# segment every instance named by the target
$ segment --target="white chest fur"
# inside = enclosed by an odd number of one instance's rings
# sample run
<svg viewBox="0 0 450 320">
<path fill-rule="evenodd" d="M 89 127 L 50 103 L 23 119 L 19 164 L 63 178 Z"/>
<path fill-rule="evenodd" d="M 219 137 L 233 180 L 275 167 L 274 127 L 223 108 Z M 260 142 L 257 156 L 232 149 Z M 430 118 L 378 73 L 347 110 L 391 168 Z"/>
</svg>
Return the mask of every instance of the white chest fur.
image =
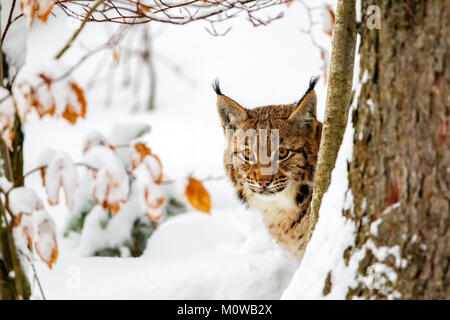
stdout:
<svg viewBox="0 0 450 320">
<path fill-rule="evenodd" d="M 247 196 L 248 204 L 252 207 L 262 212 L 264 221 L 269 231 L 275 239 L 280 244 L 300 259 L 302 259 L 306 244 L 306 239 L 305 235 L 308 227 L 307 217 L 299 221 L 299 208 L 296 202 L 296 190 L 289 185 L 284 191 L 277 194 L 268 196 L 253 194 Z"/>
<path fill-rule="evenodd" d="M 258 210 L 263 213 L 266 224 L 273 224 L 278 223 L 284 214 L 289 212 L 296 211 L 297 207 L 295 200 L 296 194 L 296 190 L 289 184 L 283 191 L 278 193 L 274 195 L 261 195 L 252 193 L 247 197 L 249 206 Z"/>
</svg>

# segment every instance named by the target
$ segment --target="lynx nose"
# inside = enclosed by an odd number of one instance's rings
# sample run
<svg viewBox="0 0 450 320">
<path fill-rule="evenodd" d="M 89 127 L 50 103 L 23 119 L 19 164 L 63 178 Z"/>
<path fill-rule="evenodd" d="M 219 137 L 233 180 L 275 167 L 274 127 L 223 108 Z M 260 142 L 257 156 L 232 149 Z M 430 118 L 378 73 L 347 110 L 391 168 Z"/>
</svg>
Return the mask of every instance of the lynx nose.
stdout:
<svg viewBox="0 0 450 320">
<path fill-rule="evenodd" d="M 269 185 L 271 181 L 268 179 L 260 179 L 262 180 L 258 180 L 258 183 L 263 187 L 265 187 Z"/>
</svg>

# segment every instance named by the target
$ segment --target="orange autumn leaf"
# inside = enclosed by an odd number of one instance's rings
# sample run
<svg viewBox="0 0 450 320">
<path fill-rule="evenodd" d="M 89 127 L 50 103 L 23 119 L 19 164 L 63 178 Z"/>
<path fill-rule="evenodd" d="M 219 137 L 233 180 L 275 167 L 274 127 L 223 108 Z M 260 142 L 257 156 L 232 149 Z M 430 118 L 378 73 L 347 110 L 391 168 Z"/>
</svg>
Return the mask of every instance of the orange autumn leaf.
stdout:
<svg viewBox="0 0 450 320">
<path fill-rule="evenodd" d="M 32 227 L 28 224 L 26 224 L 22 225 L 24 215 L 23 213 L 19 213 L 15 219 L 14 222 L 14 228 L 21 228 L 22 230 L 22 236 L 26 237 L 27 242 L 27 246 L 31 252 L 33 250 L 32 231 Z"/>
<path fill-rule="evenodd" d="M 86 109 L 86 105 L 87 105 L 83 89 L 80 88 L 76 83 L 72 82 L 73 83 L 70 83 L 72 91 L 73 90 L 77 97 L 77 100 L 81 107 L 81 117 L 85 117 Z"/>
<path fill-rule="evenodd" d="M 328 80 L 328 65 L 327 61 L 326 52 L 323 50 L 321 50 L 321 59 L 323 62 L 322 70 L 323 74 L 324 83 L 326 84 Z"/>
<path fill-rule="evenodd" d="M 187 187 L 186 185 L 185 194 L 189 203 L 198 210 L 206 213 L 210 213 L 211 207 L 211 203 L 210 196 L 207 190 L 203 186 L 202 182 L 192 177 L 189 177 Z"/>
<path fill-rule="evenodd" d="M 78 105 L 78 109 L 73 105 L 69 103 L 67 104 L 65 109 L 62 115 L 62 117 L 68 121 L 72 124 L 76 123 L 79 117 L 84 118 L 85 118 L 86 112 L 86 107 L 87 105 L 83 90 L 75 83 L 71 82 L 70 85 L 71 89 L 75 95 L 77 100 Z"/>
<path fill-rule="evenodd" d="M 42 164 L 46 164 L 46 167 L 41 167 L 41 175 L 43 173 L 43 181 L 47 194 L 47 199 L 50 205 L 59 205 L 59 200 L 60 190 L 63 189 L 66 204 L 70 211 L 74 209 L 76 201 L 75 195 L 78 184 L 78 178 L 75 164 L 69 155 L 63 152 L 56 154 L 52 149 L 51 152 L 45 150 L 45 155 L 41 155 L 40 160 L 48 160 Z"/>
<path fill-rule="evenodd" d="M 160 172 L 157 178 L 155 179 L 155 183 L 158 185 L 162 183 L 163 179 L 162 167 L 162 163 L 158 156 L 153 154 L 151 156 L 156 160 L 159 166 L 160 170 Z"/>
<path fill-rule="evenodd" d="M 105 201 L 103 205 L 104 208 L 108 208 L 113 214 L 114 215 L 115 215 L 119 212 L 121 207 L 119 203 L 117 203 L 107 204 Z"/>
<path fill-rule="evenodd" d="M 133 169 L 137 167 L 142 162 L 145 157 L 150 155 L 152 154 L 151 151 L 145 144 L 141 143 L 136 143 L 134 146 L 134 148 L 138 156 L 137 158 L 137 160 L 135 156 L 132 160 L 132 165 Z"/>
<path fill-rule="evenodd" d="M 330 15 L 330 17 L 332 24 L 331 23 L 332 27 L 328 30 L 327 34 L 331 37 L 332 36 L 335 22 L 335 16 L 334 12 L 330 9 L 328 9 L 328 11 Z"/>
<path fill-rule="evenodd" d="M 109 198 L 111 190 L 111 187 L 117 188 L 119 183 L 115 183 L 111 181 L 110 182 L 106 187 L 106 190 L 105 199 L 101 204 L 103 209 L 107 209 L 111 211 L 112 215 L 114 216 L 120 211 L 121 207 L 126 201 L 118 200 L 120 201 L 111 201 Z M 101 202 L 93 195 L 96 199 L 97 203 Z"/>
<path fill-rule="evenodd" d="M 31 27 L 36 16 L 39 19 L 44 23 L 46 23 L 53 7 L 55 3 L 55 0 L 21 0 L 20 5 L 21 10 L 28 22 L 29 27 Z"/>
<path fill-rule="evenodd" d="M 151 12 L 151 8 L 148 6 L 141 4 L 140 3 L 139 8 L 140 11 L 145 13 L 146 12 Z"/>
<path fill-rule="evenodd" d="M 118 52 L 116 48 L 114 48 L 113 51 L 113 60 L 116 65 L 118 65 L 120 60 L 120 57 Z"/>
<path fill-rule="evenodd" d="M 124 203 L 128 200 L 130 184 L 129 177 L 122 161 L 113 150 L 106 146 L 99 145 L 98 147 L 93 148 L 86 153 L 84 157 L 84 163 L 91 167 L 90 172 L 91 171 L 94 177 L 93 186 L 93 196 L 95 201 L 105 209 L 109 209 L 114 214 L 118 213 Z"/>
<path fill-rule="evenodd" d="M 20 225 L 22 221 L 23 215 L 21 212 L 16 218 L 14 222 L 14 227 L 16 227 L 20 226 Z"/>
<path fill-rule="evenodd" d="M 49 7 L 48 10 L 41 14 L 38 14 L 37 16 L 43 23 L 47 23 L 48 17 L 50 15 L 52 8 L 53 7 Z"/>
<path fill-rule="evenodd" d="M 19 115 L 22 121 L 25 121 L 27 114 L 34 110 L 38 113 L 39 117 L 42 118 L 47 115 L 54 117 L 61 117 L 74 125 L 79 118 L 85 118 L 86 115 L 87 103 L 83 89 L 74 82 L 69 80 L 65 81 L 56 80 L 47 74 L 41 73 L 36 74 L 32 72 L 22 76 L 23 79 L 19 80 L 14 86 L 14 90 L 17 89 L 17 96 Z"/>
<path fill-rule="evenodd" d="M 145 144 L 141 143 L 136 143 L 131 153 L 132 168 L 135 169 L 143 163 L 152 176 L 154 181 L 158 185 L 162 183 L 163 179 L 162 167 L 162 163 L 159 157 L 151 152 L 150 148 L 148 148 Z M 154 173 L 155 167 L 152 163 L 152 159 L 155 160 L 158 173 L 156 174 Z M 150 159 L 146 159 L 148 156 Z"/>
<path fill-rule="evenodd" d="M 56 263 L 58 256 L 58 250 L 57 246 L 53 249 L 49 258 L 46 258 L 40 251 L 39 246 L 35 245 L 36 253 L 42 261 L 46 263 L 51 270 L 54 263 Z M 54 239 L 55 245 L 56 243 L 56 236 Z"/>
<path fill-rule="evenodd" d="M 30 106 L 34 107 L 40 118 L 42 118 L 46 115 L 53 116 L 55 115 L 56 107 L 55 101 L 51 91 L 52 81 L 49 77 L 41 73 L 37 76 L 43 81 L 44 86 L 40 89 L 29 86 L 28 91 L 24 96 L 27 101 L 28 101 Z M 47 101 L 47 103 L 43 103 L 39 100 L 43 98 L 43 101 Z"/>
<path fill-rule="evenodd" d="M 58 257 L 58 247 L 56 238 L 55 227 L 54 223 L 45 211 L 37 211 L 33 213 L 33 219 L 36 219 L 35 225 L 34 236 L 34 245 L 35 251 L 41 260 L 47 264 L 50 269 L 56 261 Z"/>
<path fill-rule="evenodd" d="M 332 36 L 335 23 L 335 14 L 331 7 L 328 6 L 324 9 L 326 10 L 324 14 L 324 31 L 327 35 L 331 37 Z"/>
<path fill-rule="evenodd" d="M 10 93 L 4 88 L 0 86 L 0 139 L 7 145 L 8 149 L 12 151 L 13 148 L 14 132 L 13 128 L 14 126 L 16 107 L 15 102 Z"/>
<path fill-rule="evenodd" d="M 146 214 L 151 220 L 155 221 L 159 221 L 163 217 L 162 206 L 164 203 L 164 198 L 162 197 L 157 198 L 155 202 L 152 203 L 151 199 L 150 198 L 150 193 L 148 189 L 145 192 L 145 197 L 144 195 L 146 207 Z"/>
<path fill-rule="evenodd" d="M 43 187 L 46 187 L 46 183 L 45 178 L 46 172 L 45 168 L 47 167 L 44 167 L 40 169 L 40 174 L 42 182 Z"/>
<path fill-rule="evenodd" d="M 23 229 L 23 233 L 25 234 L 27 241 L 27 246 L 28 248 L 32 253 L 33 249 L 33 243 L 31 235 L 31 231 L 28 227 L 24 227 Z"/>
<path fill-rule="evenodd" d="M 13 149 L 14 133 L 12 125 L 8 125 L 8 127 L 4 128 L 3 129 L 1 133 L 1 139 L 6 145 L 10 151 L 13 151 Z"/>
<path fill-rule="evenodd" d="M 284 1 L 287 7 L 291 6 L 293 2 L 293 0 L 286 0 Z"/>
<path fill-rule="evenodd" d="M 67 107 L 64 111 L 62 115 L 62 117 L 71 123 L 71 124 L 75 124 L 78 118 L 78 115 L 71 105 L 67 105 Z"/>
</svg>

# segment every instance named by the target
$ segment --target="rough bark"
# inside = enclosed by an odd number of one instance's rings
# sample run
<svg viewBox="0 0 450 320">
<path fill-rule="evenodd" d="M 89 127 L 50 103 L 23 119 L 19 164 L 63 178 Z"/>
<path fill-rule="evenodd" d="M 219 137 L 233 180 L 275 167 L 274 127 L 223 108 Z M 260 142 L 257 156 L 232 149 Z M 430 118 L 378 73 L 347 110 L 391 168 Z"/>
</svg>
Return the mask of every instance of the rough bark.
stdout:
<svg viewBox="0 0 450 320">
<path fill-rule="evenodd" d="M 31 292 L 30 285 L 20 261 L 13 237 L 12 222 L 6 223 L 6 216 L 4 204 L 0 202 L 0 299 L 29 299 Z M 7 179 L 12 182 L 17 186 L 23 185 L 23 134 L 19 117 L 16 114 L 14 126 L 14 138 L 12 151 L 10 151 L 4 142 L 0 139 L 0 157 L 2 160 L 3 171 Z M 0 78 L 3 83 L 10 83 L 7 81 L 8 71 L 8 66 L 4 58 L 2 49 L 0 43 L 0 74 L 5 78 Z"/>
<path fill-rule="evenodd" d="M 326 108 L 318 159 L 315 175 L 309 235 L 310 239 L 313 230 L 318 219 L 318 215 L 322 198 L 329 186 L 331 177 L 331 173 L 334 167 L 339 149 L 342 142 L 345 129 L 347 124 L 349 107 L 351 98 L 356 40 L 356 33 L 355 0 L 339 0 L 337 6 L 336 21 L 332 44 L 332 51 L 329 82 L 328 83 Z"/>
<path fill-rule="evenodd" d="M 15 298 L 14 293 L 13 287 L 11 285 L 10 279 L 9 279 L 7 270 L 3 260 L 0 260 L 0 300 L 12 300 Z"/>
<path fill-rule="evenodd" d="M 0 295 L 1 299 L 29 299 L 31 292 L 30 285 L 22 266 L 15 244 L 13 237 L 12 225 L 4 223 L 1 220 L 6 219 L 4 204 L 0 204 L 0 248 L 1 257 L 0 266 Z M 15 138 L 13 144 L 13 150 L 10 152 L 4 143 L 0 140 L 0 150 L 1 158 L 4 162 L 3 169 L 8 180 L 14 182 L 17 187 L 23 185 L 23 135 L 19 118 L 16 118 L 14 129 Z"/>
<path fill-rule="evenodd" d="M 357 277 L 364 277 L 375 263 L 380 263 L 395 271 L 398 279 L 394 280 L 381 272 L 377 276 L 385 278 L 386 282 L 380 287 L 374 288 L 361 281 L 355 289 L 349 289 L 348 297 L 385 298 L 390 292 L 403 299 L 450 299 L 450 276 L 449 272 L 450 250 L 449 217 L 450 183 L 450 152 L 448 134 L 450 111 L 449 91 L 450 73 L 449 67 L 450 19 L 450 2 L 446 0 L 417 0 L 395 1 L 376 0 L 369 3 L 380 6 L 381 12 L 381 28 L 371 30 L 363 25 L 360 51 L 361 59 L 361 75 L 369 75 L 362 86 L 357 107 L 353 112 L 352 119 L 355 130 L 354 137 L 353 159 L 349 166 L 349 185 L 353 196 L 354 208 L 345 212 L 348 218 L 353 219 L 358 227 L 354 247 L 350 251 L 359 250 L 370 240 L 378 247 L 398 248 L 403 263 L 398 263 L 392 254 L 380 262 L 372 250 L 366 250 L 365 256 L 360 262 Z M 368 4 L 362 1 L 362 20 L 367 22 L 365 14 Z M 370 227 L 377 220 L 378 232 L 371 232 Z"/>
</svg>

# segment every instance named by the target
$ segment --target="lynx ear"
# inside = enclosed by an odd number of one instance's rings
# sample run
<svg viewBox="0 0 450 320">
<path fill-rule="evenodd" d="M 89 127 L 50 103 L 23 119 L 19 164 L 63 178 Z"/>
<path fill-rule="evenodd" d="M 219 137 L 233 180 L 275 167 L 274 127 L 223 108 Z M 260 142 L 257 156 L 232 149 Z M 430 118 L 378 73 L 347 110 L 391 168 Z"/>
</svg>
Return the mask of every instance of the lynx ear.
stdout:
<svg viewBox="0 0 450 320">
<path fill-rule="evenodd" d="M 236 128 L 240 123 L 248 118 L 248 115 L 246 109 L 242 107 L 236 102 L 228 97 L 222 94 L 220 89 L 218 80 L 214 80 L 213 87 L 217 95 L 217 105 L 218 111 L 221 121 L 223 128 Z"/>
<path fill-rule="evenodd" d="M 301 126 L 306 126 L 316 120 L 316 115 L 317 97 L 315 93 L 314 88 L 316 84 L 320 77 L 313 77 L 310 82 L 308 89 L 300 101 L 296 104 L 294 104 L 293 110 L 291 114 L 288 119 L 289 122 L 295 123 Z"/>
</svg>

